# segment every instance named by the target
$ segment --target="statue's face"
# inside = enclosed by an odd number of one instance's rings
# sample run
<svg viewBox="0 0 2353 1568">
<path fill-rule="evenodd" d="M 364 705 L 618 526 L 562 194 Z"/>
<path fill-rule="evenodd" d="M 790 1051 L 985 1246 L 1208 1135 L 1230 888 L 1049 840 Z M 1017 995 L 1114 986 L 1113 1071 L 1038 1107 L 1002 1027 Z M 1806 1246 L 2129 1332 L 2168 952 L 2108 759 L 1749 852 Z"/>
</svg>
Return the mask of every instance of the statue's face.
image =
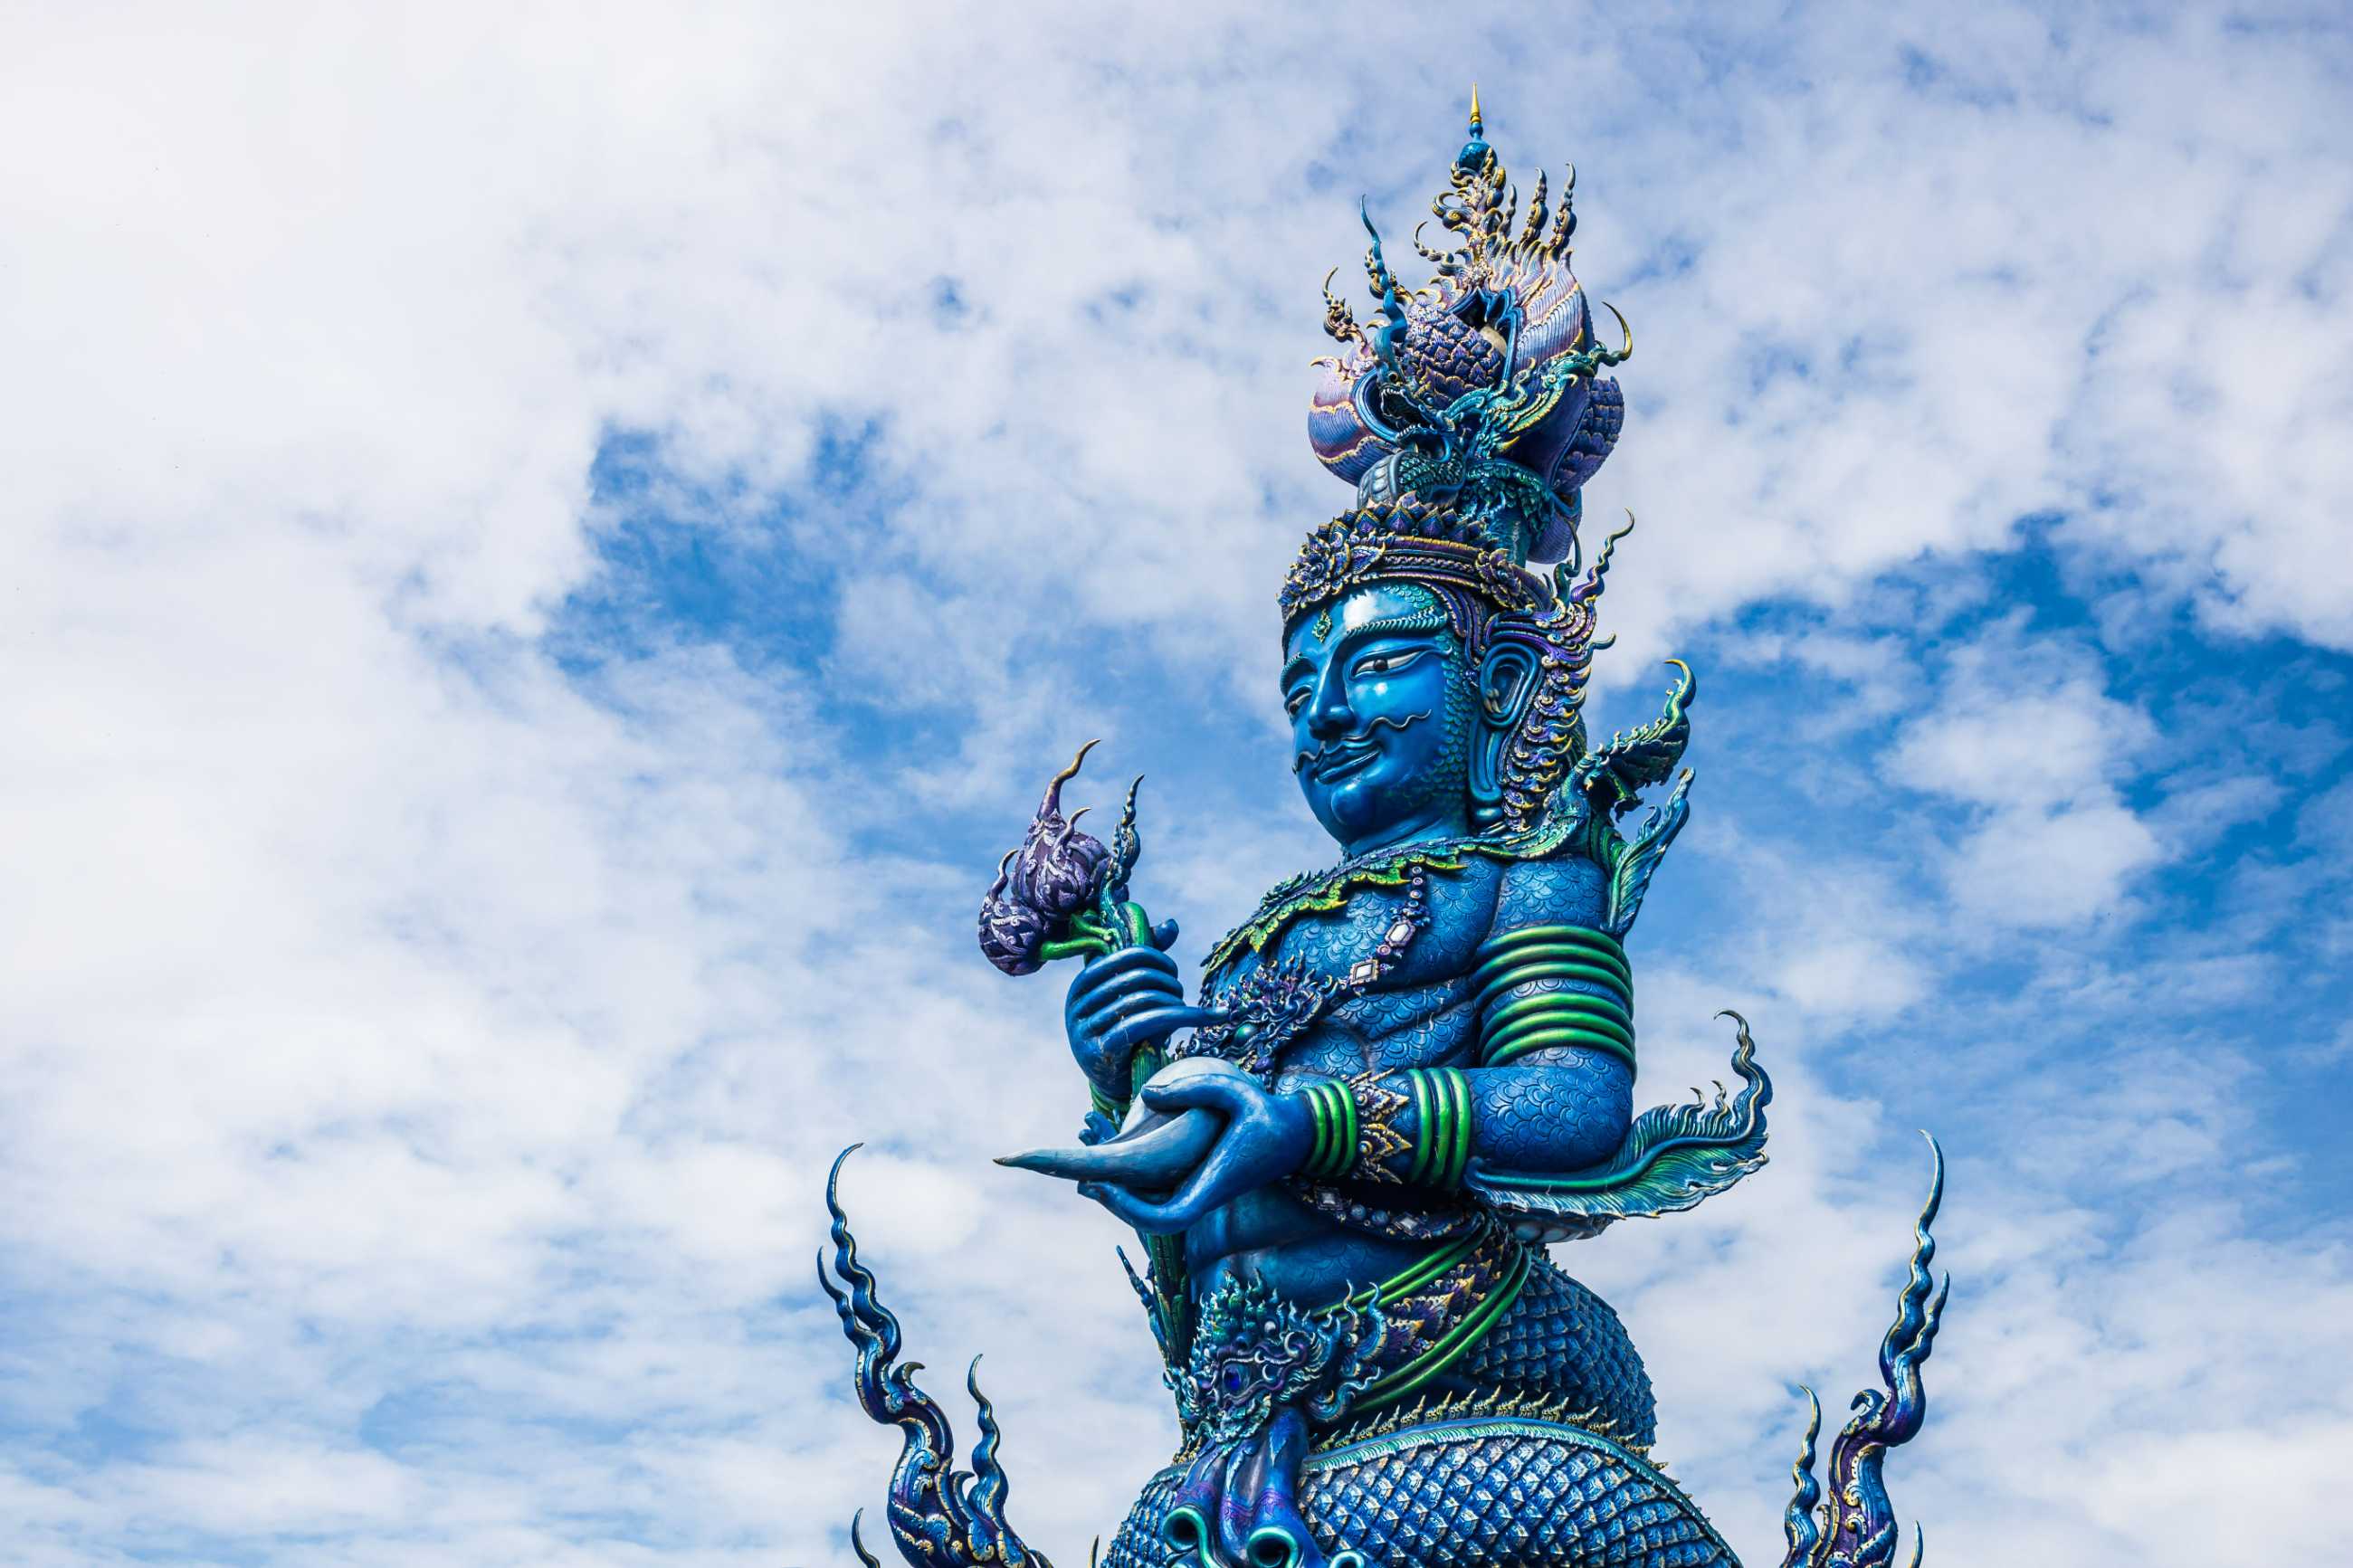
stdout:
<svg viewBox="0 0 2353 1568">
<path fill-rule="evenodd" d="M 1281 690 L 1293 731 L 1295 773 L 1307 803 L 1319 821 L 1350 853 L 1438 832 L 1461 832 L 1467 821 L 1466 769 L 1474 705 L 1464 670 L 1464 655 L 1435 595 L 1412 584 L 1374 584 L 1357 589 L 1326 610 L 1305 617 L 1286 640 Z"/>
</svg>

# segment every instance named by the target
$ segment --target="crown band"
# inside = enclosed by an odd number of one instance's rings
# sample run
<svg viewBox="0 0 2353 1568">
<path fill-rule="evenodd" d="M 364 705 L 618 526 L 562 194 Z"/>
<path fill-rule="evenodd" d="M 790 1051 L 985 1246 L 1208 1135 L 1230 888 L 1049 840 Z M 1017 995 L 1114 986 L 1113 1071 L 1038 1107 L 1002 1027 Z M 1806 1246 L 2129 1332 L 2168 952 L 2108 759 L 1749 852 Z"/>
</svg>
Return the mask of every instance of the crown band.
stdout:
<svg viewBox="0 0 2353 1568">
<path fill-rule="evenodd" d="M 1507 552 L 1457 534 L 1479 531 L 1478 525 L 1409 502 L 1402 505 L 1377 503 L 1331 520 L 1309 534 L 1285 578 L 1279 597 L 1286 628 L 1310 609 L 1332 603 L 1360 585 L 1376 581 L 1397 581 L 1457 588 L 1473 595 L 1504 612 L 1532 612 L 1552 602 L 1536 578 L 1515 564 Z M 1411 531 L 1424 526 L 1433 532 Z"/>
</svg>

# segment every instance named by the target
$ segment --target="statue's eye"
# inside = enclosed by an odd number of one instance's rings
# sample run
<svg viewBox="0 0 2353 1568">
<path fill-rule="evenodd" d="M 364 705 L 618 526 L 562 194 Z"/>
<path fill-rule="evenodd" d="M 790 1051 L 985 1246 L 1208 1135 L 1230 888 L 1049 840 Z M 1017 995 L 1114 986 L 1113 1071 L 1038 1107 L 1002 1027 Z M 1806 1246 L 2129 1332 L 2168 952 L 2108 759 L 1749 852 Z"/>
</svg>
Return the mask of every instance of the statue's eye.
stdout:
<svg viewBox="0 0 2353 1568">
<path fill-rule="evenodd" d="M 1409 649 L 1394 652 L 1374 654 L 1359 661 L 1355 668 L 1358 675 L 1379 675 L 1392 672 L 1409 666 L 1420 657 L 1420 649 Z"/>
<path fill-rule="evenodd" d="M 1283 700 L 1283 705 L 1286 715 L 1296 716 L 1307 700 L 1308 690 L 1303 686 L 1286 694 Z"/>
</svg>

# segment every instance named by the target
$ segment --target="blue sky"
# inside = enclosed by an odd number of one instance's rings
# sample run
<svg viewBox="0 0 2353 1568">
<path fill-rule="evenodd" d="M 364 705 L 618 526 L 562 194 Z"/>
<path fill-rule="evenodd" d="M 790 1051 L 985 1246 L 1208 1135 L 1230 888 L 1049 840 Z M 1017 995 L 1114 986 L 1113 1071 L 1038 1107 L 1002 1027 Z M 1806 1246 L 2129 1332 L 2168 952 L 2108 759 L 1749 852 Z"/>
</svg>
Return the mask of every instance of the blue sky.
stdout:
<svg viewBox="0 0 2353 1568">
<path fill-rule="evenodd" d="M 1957 1279 L 1925 1436 L 1892 1471 L 1937 1562 L 2192 1563 L 2332 1553 L 2331 1458 L 2353 1447 L 2353 1278 L 2338 1104 L 2353 1037 L 2353 573 L 2343 541 L 2353 388 L 2353 171 L 2340 147 L 2353 47 L 2331 9 L 1561 7 L 1325 9 L 737 7 L 23 12 L 0 75 L 0 353 L 7 358 L 6 878 L 0 1509 L 24 1563 L 718 1564 L 845 1562 L 849 1511 L 878 1503 L 893 1446 L 845 1400 L 843 1345 L 808 1277 L 824 1162 L 861 1137 L 847 1195 L 921 1357 L 942 1368 L 985 1349 L 1024 1533 L 1072 1563 L 1166 1449 L 1168 1415 L 1106 1217 L 987 1157 L 1064 1136 L 1081 1105 L 1058 1033 L 1059 977 L 1006 982 L 972 951 L 973 910 L 1048 771 L 1100 734 L 1093 801 L 1145 772 L 1144 897 L 1194 957 L 1274 879 L 1328 858 L 1282 770 L 1271 590 L 1300 533 L 1345 500 L 1301 439 L 1324 268 L 1358 257 L 1357 198 L 1402 236 L 1441 180 L 1472 79 L 1514 175 L 1579 167 L 1578 273 L 1635 323 L 1627 434 L 1588 502 L 1642 518 L 1612 572 L 1596 710 L 1605 726 L 1645 717 L 1674 654 L 1699 668 L 1694 810 L 1636 933 L 1650 1100 L 1722 1072 L 1721 1006 L 1746 1013 L 1779 1084 L 1771 1166 L 1702 1210 L 1560 1253 L 1622 1310 L 1661 1386 L 1663 1452 L 1749 1559 L 1773 1561 L 1803 1380 L 1834 1398 L 1869 1376 L 1935 1129 L 1953 1162 L 1941 1252 Z"/>
</svg>

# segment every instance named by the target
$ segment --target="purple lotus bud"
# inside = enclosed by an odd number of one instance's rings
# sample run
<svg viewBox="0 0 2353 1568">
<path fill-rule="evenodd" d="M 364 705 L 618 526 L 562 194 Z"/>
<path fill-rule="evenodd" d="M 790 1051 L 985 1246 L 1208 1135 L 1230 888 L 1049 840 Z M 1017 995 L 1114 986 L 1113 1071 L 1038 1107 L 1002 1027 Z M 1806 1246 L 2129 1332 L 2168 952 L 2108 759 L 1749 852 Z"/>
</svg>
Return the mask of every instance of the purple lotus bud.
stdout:
<svg viewBox="0 0 2353 1568">
<path fill-rule="evenodd" d="M 1109 951 L 1119 946 L 1128 916 L 1106 909 L 1125 902 L 1127 882 L 1142 849 L 1134 820 L 1137 790 L 1131 785 L 1113 847 L 1077 828 L 1084 808 L 1063 816 L 1060 791 L 1078 773 L 1095 742 L 1090 741 L 1050 782 L 1020 847 L 1006 856 L 985 900 L 978 925 L 983 953 L 999 969 L 1014 976 L 1036 972 L 1050 948 L 1060 956 Z"/>
<path fill-rule="evenodd" d="M 1082 747 L 1070 766 L 1053 777 L 1009 872 L 1013 896 L 1053 921 L 1063 921 L 1093 904 L 1102 894 L 1112 859 L 1110 849 L 1101 841 L 1076 828 L 1084 808 L 1066 819 L 1060 812 L 1060 788 L 1077 773 L 1093 742 Z"/>
<path fill-rule="evenodd" d="M 1048 936 L 1048 922 L 1043 914 L 1008 893 L 1009 873 L 1016 853 L 1008 853 L 985 900 L 979 919 L 978 934 L 981 950 L 991 963 L 1008 974 L 1018 976 L 1036 972 L 1042 964 L 1041 952 Z"/>
<path fill-rule="evenodd" d="M 1102 891 L 1111 853 L 1103 842 L 1077 829 L 1075 818 L 1066 822 L 1057 819 L 1037 823 L 1018 855 L 1013 883 L 1024 900 L 1051 919 L 1063 921 L 1093 904 Z"/>
</svg>

